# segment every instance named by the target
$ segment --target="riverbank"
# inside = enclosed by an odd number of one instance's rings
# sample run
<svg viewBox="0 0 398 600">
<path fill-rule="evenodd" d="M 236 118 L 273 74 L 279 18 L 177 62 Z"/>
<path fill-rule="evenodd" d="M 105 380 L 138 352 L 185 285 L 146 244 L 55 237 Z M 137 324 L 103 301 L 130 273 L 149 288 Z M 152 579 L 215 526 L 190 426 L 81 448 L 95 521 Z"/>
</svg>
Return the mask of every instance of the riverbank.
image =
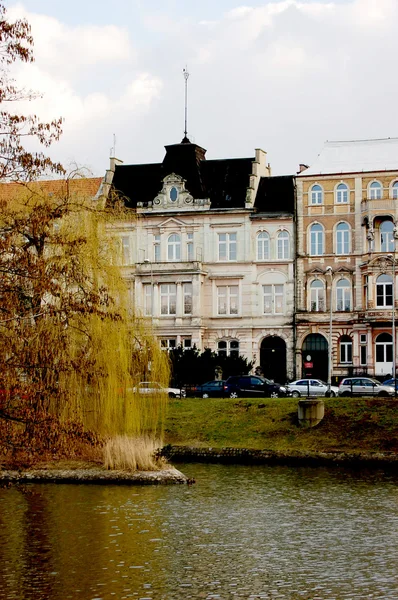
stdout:
<svg viewBox="0 0 398 600">
<path fill-rule="evenodd" d="M 299 426 L 297 416 L 297 399 L 206 399 L 186 398 L 171 400 L 165 426 L 165 444 L 174 449 L 170 457 L 194 455 L 200 457 L 204 449 L 211 449 L 210 454 L 220 452 L 226 457 L 230 454 L 234 461 L 239 461 L 243 452 L 265 452 L 264 457 L 268 460 L 310 460 L 323 455 L 328 461 L 356 460 L 385 461 L 392 462 L 398 454 L 398 400 L 382 398 L 325 398 L 325 418 L 314 428 L 303 428 Z M 230 449 L 236 450 L 235 455 Z"/>
</svg>

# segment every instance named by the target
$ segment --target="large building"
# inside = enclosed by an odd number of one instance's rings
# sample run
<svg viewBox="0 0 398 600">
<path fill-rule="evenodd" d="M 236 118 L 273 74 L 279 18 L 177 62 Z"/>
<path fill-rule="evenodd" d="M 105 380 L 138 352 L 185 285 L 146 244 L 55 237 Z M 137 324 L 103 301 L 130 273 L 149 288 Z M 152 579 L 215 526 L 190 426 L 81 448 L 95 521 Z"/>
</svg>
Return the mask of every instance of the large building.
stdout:
<svg viewBox="0 0 398 600">
<path fill-rule="evenodd" d="M 395 323 L 396 251 L 398 208 L 398 139 L 388 139 L 326 143 L 314 165 L 301 171 L 297 178 L 297 210 L 296 361 L 297 374 L 303 376 L 313 375 L 327 380 L 330 360 L 333 377 L 351 374 L 366 374 L 384 377 L 392 373 L 395 367 Z"/>
<path fill-rule="evenodd" d="M 263 369 L 264 374 L 283 382 L 294 375 L 294 219 L 295 181 L 293 176 L 273 177 L 264 151 L 257 149 L 253 157 L 216 160 L 206 160 L 206 150 L 184 138 L 181 143 L 167 146 L 163 163 L 126 165 L 113 158 L 105 179 L 104 191 L 112 190 L 125 203 L 127 217 L 119 223 L 117 233 L 120 237 L 122 261 L 125 277 L 130 282 L 131 296 L 136 308 L 152 321 L 155 332 L 164 348 L 197 346 L 201 350 L 208 348 L 221 354 L 243 354 Z"/>
</svg>

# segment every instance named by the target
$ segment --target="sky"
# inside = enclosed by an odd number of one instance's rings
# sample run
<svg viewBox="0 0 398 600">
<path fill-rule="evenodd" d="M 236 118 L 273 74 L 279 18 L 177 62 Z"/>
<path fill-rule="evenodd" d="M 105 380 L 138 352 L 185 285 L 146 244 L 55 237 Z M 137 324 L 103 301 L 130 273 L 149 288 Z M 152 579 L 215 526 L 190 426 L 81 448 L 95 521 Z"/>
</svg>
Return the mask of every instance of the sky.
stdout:
<svg viewBox="0 0 398 600">
<path fill-rule="evenodd" d="M 20 86 L 42 93 L 41 99 L 20 104 L 18 110 L 36 114 L 47 121 L 60 116 L 64 118 L 62 139 L 50 149 L 50 156 L 70 169 L 75 166 L 87 168 L 89 173 L 100 177 L 108 167 L 110 154 L 114 154 L 126 164 L 163 161 L 165 145 L 179 143 L 184 136 L 184 67 L 188 68 L 188 138 L 206 149 L 208 159 L 254 156 L 255 147 L 265 150 L 274 175 L 297 173 L 299 163 L 312 164 L 325 141 L 398 137 L 397 113 L 398 83 L 396 68 L 398 53 L 398 0 L 247 0 L 246 4 L 231 0 L 120 0 L 116 4 L 99 0 L 24 0 L 20 2 L 9 0 L 6 4 L 9 20 L 25 16 L 31 25 L 34 39 L 35 64 L 14 66 L 12 74 Z"/>
</svg>

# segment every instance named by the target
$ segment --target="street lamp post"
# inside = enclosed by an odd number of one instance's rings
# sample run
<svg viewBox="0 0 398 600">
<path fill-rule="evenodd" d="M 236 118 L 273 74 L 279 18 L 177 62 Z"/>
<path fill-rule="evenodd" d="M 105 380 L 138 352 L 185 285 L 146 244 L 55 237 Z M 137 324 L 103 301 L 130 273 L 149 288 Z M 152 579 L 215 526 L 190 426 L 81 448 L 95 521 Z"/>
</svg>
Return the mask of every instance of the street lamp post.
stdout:
<svg viewBox="0 0 398 600">
<path fill-rule="evenodd" d="M 333 270 L 331 266 L 327 266 L 326 271 L 330 276 L 330 287 L 329 300 L 330 304 L 329 327 L 329 332 L 328 355 L 328 392 L 329 398 L 331 394 L 332 374 L 332 340 L 333 318 L 333 307 L 332 303 L 333 297 L 332 293 L 333 275 Z"/>
</svg>

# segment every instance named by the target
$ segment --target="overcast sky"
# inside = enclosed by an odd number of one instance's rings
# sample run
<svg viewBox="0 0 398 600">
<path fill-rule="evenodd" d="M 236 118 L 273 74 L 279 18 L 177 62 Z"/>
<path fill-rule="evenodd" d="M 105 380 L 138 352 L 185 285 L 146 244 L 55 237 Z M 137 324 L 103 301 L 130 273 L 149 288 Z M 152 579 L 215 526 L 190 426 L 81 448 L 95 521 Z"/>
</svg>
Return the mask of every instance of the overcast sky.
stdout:
<svg viewBox="0 0 398 600">
<path fill-rule="evenodd" d="M 25 16 L 31 24 L 35 43 L 36 63 L 16 68 L 14 75 L 20 84 L 44 93 L 42 100 L 29 103 L 28 110 L 47 120 L 61 115 L 65 119 L 63 139 L 51 149 L 51 156 L 67 165 L 73 163 L 88 167 L 94 175 L 102 175 L 107 167 L 114 134 L 116 138 L 116 155 L 126 163 L 157 162 L 164 158 L 164 145 L 181 142 L 184 130 L 184 86 L 183 69 L 187 64 L 190 75 L 188 93 L 188 137 L 207 150 L 207 158 L 252 157 L 257 146 L 267 151 L 273 174 L 290 174 L 296 172 L 300 162 L 312 164 L 325 140 L 360 139 L 398 136 L 397 114 L 398 0 L 251 0 L 245 5 L 233 0 L 119 0 L 115 3 L 103 0 L 29 0 L 6 2 L 10 18 Z"/>
</svg>

